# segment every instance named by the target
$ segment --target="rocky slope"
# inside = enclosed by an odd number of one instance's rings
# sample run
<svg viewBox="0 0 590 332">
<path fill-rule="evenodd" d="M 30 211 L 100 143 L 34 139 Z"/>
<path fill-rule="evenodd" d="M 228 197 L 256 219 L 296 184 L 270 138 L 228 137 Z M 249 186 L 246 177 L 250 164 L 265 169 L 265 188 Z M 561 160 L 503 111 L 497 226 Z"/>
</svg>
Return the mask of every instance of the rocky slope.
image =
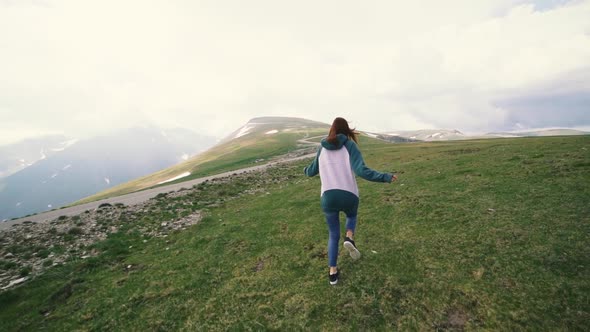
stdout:
<svg viewBox="0 0 590 332">
<path fill-rule="evenodd" d="M 211 180 L 191 188 L 159 195 L 149 201 L 133 206 L 116 205 L 103 207 L 74 216 L 62 216 L 49 222 L 34 223 L 25 222 L 4 230 L 0 230 L 0 289 L 5 290 L 23 283 L 53 267 L 75 261 L 89 259 L 101 254 L 99 243 L 120 232 L 138 232 L 145 242 L 155 237 L 166 237 L 170 232 L 181 231 L 197 223 L 206 214 L 208 208 L 215 207 L 226 201 L 245 195 L 256 195 L 265 194 L 265 187 L 270 184 L 279 182 L 280 167 L 273 166 L 253 173 L 236 174 L 226 178 Z"/>
</svg>

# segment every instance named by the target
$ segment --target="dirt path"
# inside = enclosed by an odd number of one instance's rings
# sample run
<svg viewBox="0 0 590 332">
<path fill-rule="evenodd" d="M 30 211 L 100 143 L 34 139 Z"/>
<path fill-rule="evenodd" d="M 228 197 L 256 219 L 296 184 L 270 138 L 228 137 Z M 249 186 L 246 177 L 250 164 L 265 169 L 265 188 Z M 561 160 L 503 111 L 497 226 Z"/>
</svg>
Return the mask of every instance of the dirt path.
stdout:
<svg viewBox="0 0 590 332">
<path fill-rule="evenodd" d="M 297 157 L 279 160 L 265 164 L 227 172 L 183 182 L 160 187 L 100 200 L 70 207 L 41 213 L 31 216 L 4 222 L 0 222 L 0 231 L 10 227 L 15 224 L 21 223 L 25 221 L 40 222 L 46 222 L 57 218 L 62 215 L 71 216 L 80 214 L 87 210 L 91 210 L 96 209 L 101 203 L 108 203 L 112 204 L 121 203 L 128 206 L 137 204 L 148 200 L 154 197 L 160 193 L 165 193 L 173 191 L 177 191 L 183 188 L 188 188 L 206 181 L 219 178 L 229 177 L 236 174 L 261 170 L 278 164 L 292 162 L 315 157 L 316 153 L 312 153 Z M 309 144 L 313 142 L 305 142 Z"/>
</svg>

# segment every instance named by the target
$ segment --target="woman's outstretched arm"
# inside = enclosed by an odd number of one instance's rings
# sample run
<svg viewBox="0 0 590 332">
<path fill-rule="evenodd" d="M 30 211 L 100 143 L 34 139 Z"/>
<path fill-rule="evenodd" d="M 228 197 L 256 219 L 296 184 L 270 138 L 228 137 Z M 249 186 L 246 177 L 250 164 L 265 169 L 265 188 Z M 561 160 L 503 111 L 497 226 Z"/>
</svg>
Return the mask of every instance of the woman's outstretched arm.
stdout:
<svg viewBox="0 0 590 332">
<path fill-rule="evenodd" d="M 366 166 L 361 153 L 356 144 L 352 140 L 348 140 L 345 144 L 350 156 L 351 167 L 356 175 L 366 180 L 374 182 L 391 182 L 394 176 L 393 174 L 386 173 L 382 173 L 374 170 Z"/>
</svg>

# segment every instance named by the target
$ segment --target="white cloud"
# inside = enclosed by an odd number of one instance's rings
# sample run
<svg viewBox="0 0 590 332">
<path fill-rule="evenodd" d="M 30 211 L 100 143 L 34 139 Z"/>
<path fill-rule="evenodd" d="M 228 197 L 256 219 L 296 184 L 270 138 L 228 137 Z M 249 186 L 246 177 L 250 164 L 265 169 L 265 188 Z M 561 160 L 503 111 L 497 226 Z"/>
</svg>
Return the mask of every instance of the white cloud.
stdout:
<svg viewBox="0 0 590 332">
<path fill-rule="evenodd" d="M 274 115 L 299 116 L 329 122 L 337 115 L 353 120 L 359 128 L 373 131 L 448 126 L 466 130 L 493 130 L 507 126 L 509 110 L 495 106 L 494 101 L 543 83 L 548 85 L 570 73 L 590 67 L 590 1 L 439 1 L 421 2 L 383 1 L 300 1 L 296 2 L 258 1 L 92 1 L 68 0 L 16 2 L 3 0 L 0 4 L 0 128 L 22 128 L 24 132 L 63 132 L 72 136 L 88 135 L 104 130 L 151 122 L 166 126 L 183 126 L 220 136 L 230 133 L 254 116 Z M 2 133 L 0 143 L 14 137 L 15 133 Z M 578 83 L 588 87 L 589 78 L 581 78 Z"/>
</svg>

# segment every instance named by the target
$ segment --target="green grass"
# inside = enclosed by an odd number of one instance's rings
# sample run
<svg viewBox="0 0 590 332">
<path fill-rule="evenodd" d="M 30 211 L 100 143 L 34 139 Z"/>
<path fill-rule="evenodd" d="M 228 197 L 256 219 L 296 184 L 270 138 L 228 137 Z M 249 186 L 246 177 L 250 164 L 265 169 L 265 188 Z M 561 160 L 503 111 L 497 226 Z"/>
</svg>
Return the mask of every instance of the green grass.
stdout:
<svg viewBox="0 0 590 332">
<path fill-rule="evenodd" d="M 304 178 L 301 163 L 269 169 L 260 180 L 250 173 L 225 184 L 204 184 L 199 191 L 180 198 L 159 197 L 151 209 L 138 217 L 157 223 L 179 217 L 181 207 L 195 210 L 205 208 L 207 216 L 197 225 L 164 238 L 149 238 L 145 244 L 132 223 L 96 246 L 101 256 L 50 269 L 47 273 L 18 288 L 0 294 L 0 331 L 26 330 L 353 330 L 586 330 L 590 316 L 590 136 L 575 137 L 531 138 L 393 145 L 363 138 L 360 145 L 368 165 L 378 170 L 398 172 L 400 181 L 391 185 L 358 180 L 361 196 L 356 241 L 364 257 L 354 262 L 342 252 L 339 258 L 342 279 L 336 287 L 328 285 L 326 248 L 327 230 L 319 205 L 319 178 Z M 260 189 L 255 195 L 237 195 L 250 187 Z"/>
</svg>

